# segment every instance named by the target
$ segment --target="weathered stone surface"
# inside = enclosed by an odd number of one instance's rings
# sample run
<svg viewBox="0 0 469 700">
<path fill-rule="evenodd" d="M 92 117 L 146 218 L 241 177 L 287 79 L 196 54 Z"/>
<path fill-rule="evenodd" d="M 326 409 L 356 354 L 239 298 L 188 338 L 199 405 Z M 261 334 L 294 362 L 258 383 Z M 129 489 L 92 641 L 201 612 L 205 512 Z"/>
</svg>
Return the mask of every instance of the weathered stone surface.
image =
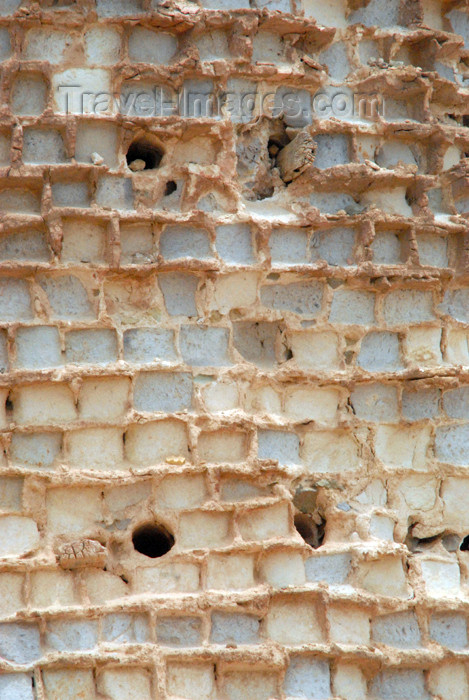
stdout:
<svg viewBox="0 0 469 700">
<path fill-rule="evenodd" d="M 468 700 L 467 615 L 469 501 L 469 164 L 469 10 L 462 0 L 0 0 L 0 564 L 0 700 L 152 700 L 175 697 L 190 700 L 330 700 Z"/>
</svg>

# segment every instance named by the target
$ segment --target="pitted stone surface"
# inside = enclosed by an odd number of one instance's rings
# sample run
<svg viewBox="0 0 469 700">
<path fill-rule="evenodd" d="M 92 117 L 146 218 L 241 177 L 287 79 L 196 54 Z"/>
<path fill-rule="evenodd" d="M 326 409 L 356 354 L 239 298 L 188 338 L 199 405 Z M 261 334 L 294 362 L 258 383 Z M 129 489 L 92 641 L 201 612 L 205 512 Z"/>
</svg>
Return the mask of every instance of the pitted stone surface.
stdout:
<svg viewBox="0 0 469 700">
<path fill-rule="evenodd" d="M 468 700 L 467 644 L 469 452 L 469 13 L 466 1 L 453 0 L 0 0 L 0 648 L 0 700 L 173 700 Z"/>
</svg>

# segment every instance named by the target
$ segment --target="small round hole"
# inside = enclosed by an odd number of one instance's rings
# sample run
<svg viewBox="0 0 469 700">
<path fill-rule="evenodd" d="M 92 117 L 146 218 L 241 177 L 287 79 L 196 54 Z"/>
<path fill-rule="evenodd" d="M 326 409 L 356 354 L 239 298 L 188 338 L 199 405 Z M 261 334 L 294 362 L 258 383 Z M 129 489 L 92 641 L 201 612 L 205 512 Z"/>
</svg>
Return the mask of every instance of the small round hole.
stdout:
<svg viewBox="0 0 469 700">
<path fill-rule="evenodd" d="M 461 543 L 459 549 L 462 551 L 469 551 L 469 535 L 465 537 L 464 538 Z"/>
<path fill-rule="evenodd" d="M 174 537 L 164 526 L 154 523 L 148 523 L 137 528 L 133 533 L 132 540 L 135 550 L 151 558 L 156 558 L 164 555 L 174 546 Z"/>
<path fill-rule="evenodd" d="M 141 170 L 154 169 L 158 167 L 163 157 L 163 151 L 154 144 L 146 140 L 139 140 L 132 143 L 126 155 L 127 164 L 132 171 L 136 172 Z"/>
</svg>

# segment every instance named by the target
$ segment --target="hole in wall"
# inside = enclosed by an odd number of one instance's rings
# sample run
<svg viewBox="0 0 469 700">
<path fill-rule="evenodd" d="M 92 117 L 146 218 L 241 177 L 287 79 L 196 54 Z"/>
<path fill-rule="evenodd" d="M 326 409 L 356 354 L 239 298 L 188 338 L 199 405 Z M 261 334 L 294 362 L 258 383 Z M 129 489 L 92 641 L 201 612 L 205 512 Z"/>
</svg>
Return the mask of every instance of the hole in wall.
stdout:
<svg viewBox="0 0 469 700">
<path fill-rule="evenodd" d="M 449 531 L 440 532 L 430 536 L 422 538 L 415 537 L 412 532 L 415 522 L 409 528 L 407 536 L 405 540 L 405 544 L 410 551 L 418 553 L 427 551 L 441 546 L 449 552 L 456 552 L 459 548 L 463 551 L 469 551 L 469 536 L 461 541 L 460 536 L 456 533 Z"/>
<path fill-rule="evenodd" d="M 156 523 L 147 523 L 135 529 L 132 536 L 132 542 L 135 550 L 151 558 L 157 558 L 165 555 L 174 546 L 174 537 L 164 526 Z"/>
<path fill-rule="evenodd" d="M 11 395 L 8 395 L 8 396 L 5 403 L 5 409 L 7 413 L 7 414 L 11 415 L 13 411 L 14 405 L 13 407 L 13 402 L 11 398 Z"/>
<path fill-rule="evenodd" d="M 461 125 L 462 125 L 462 119 L 461 115 L 447 113 L 447 115 L 446 116 L 453 121 Z"/>
<path fill-rule="evenodd" d="M 170 195 L 177 190 L 177 183 L 174 181 L 168 181 L 166 184 L 165 189 L 164 196 L 168 196 Z"/>
<path fill-rule="evenodd" d="M 430 548 L 437 543 L 440 537 L 439 535 L 422 538 L 416 538 L 409 534 L 405 541 L 405 543 L 409 550 L 413 552 L 423 551 Z"/>
<path fill-rule="evenodd" d="M 294 525 L 300 535 L 306 543 L 314 549 L 318 548 L 323 544 L 325 532 L 325 527 L 326 521 L 318 515 L 316 520 L 320 520 L 319 524 L 314 520 L 312 515 L 298 512 L 294 517 Z"/>
<path fill-rule="evenodd" d="M 280 151 L 283 147 L 283 144 L 277 139 L 270 138 L 268 142 L 268 154 L 273 166 L 276 166 L 276 162 L 277 156 Z"/>
<path fill-rule="evenodd" d="M 134 172 L 145 170 L 156 169 L 160 164 L 164 154 L 162 150 L 155 144 L 146 139 L 138 139 L 131 144 L 127 152 L 126 158 L 128 167 Z"/>
</svg>

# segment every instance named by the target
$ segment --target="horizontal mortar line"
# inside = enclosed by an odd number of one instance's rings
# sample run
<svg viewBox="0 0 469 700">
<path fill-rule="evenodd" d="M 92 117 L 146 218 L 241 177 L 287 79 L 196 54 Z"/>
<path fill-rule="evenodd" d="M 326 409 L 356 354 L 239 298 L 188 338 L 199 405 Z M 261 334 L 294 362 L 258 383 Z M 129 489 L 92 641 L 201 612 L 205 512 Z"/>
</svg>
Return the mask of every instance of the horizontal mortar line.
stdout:
<svg viewBox="0 0 469 700">
<path fill-rule="evenodd" d="M 39 665 L 47 668 L 55 665 L 58 661 L 85 667 L 111 661 L 130 663 L 140 663 L 153 659 L 156 653 L 164 661 L 180 660 L 197 662 L 204 661 L 244 661 L 264 664 L 268 667 L 284 669 L 289 655 L 312 655 L 316 658 L 333 661 L 340 653 L 340 658 L 347 661 L 365 661 L 380 668 L 407 667 L 413 668 L 428 667 L 428 665 L 450 659 L 467 661 L 468 653 L 439 649 L 401 649 L 377 647 L 374 651 L 371 646 L 328 644 L 323 643 L 294 645 L 285 645 L 273 641 L 268 644 L 249 645 L 245 644 L 235 648 L 219 645 L 211 645 L 206 647 L 178 648 L 173 649 L 157 644 L 124 644 L 107 648 L 100 645 L 85 651 L 48 651 L 30 664 L 12 664 L 0 659 L 0 669 L 8 671 L 21 671 L 32 670 Z"/>
<path fill-rule="evenodd" d="M 441 281 L 445 282 L 462 283 L 469 281 L 469 271 L 450 267 L 436 268 L 431 266 L 387 265 L 374 264 L 368 261 L 345 267 L 337 266 L 314 262 L 275 264 L 264 262 L 256 264 L 225 264 L 221 262 L 218 266 L 209 265 L 205 266 L 194 260 L 183 259 L 173 262 L 155 262 L 136 265 L 122 265 L 115 267 L 109 265 L 71 264 L 56 265 L 47 263 L 21 262 L 13 264 L 9 262 L 0 262 L 0 273 L 9 273 L 8 277 L 15 278 L 33 273 L 52 273 L 50 277 L 76 272 L 87 272 L 89 276 L 98 274 L 100 281 L 106 282 L 108 276 L 114 280 L 120 273 L 125 280 L 131 272 L 136 278 L 144 280 L 155 273 L 176 271 L 181 272 L 185 271 L 225 275 L 240 272 L 254 272 L 267 275 L 274 273 L 283 274 L 298 274 L 313 278 L 338 278 L 346 280 L 357 280 L 369 282 L 369 278 L 394 278 L 389 284 L 394 287 L 404 282 L 413 283 L 417 282 L 430 284 Z M 18 324 L 18 321 L 0 321 L 1 325 Z M 53 322 L 58 322 L 65 325 L 66 321 L 53 318 Z M 313 232 L 320 232 L 318 228 Z"/>
<path fill-rule="evenodd" d="M 164 365 L 130 365 L 122 361 L 121 364 L 99 365 L 66 365 L 54 368 L 15 370 L 0 375 L 0 387 L 8 387 L 22 382 L 67 381 L 78 376 L 133 376 L 143 371 L 166 372 L 189 372 L 195 376 L 208 370 L 227 376 L 229 371 L 238 373 L 241 369 L 251 371 L 250 380 L 276 380 L 282 382 L 318 382 L 322 385 L 336 384 L 343 385 L 359 382 L 422 380 L 441 380 L 459 378 L 466 380 L 469 376 L 469 365 L 456 365 L 452 367 L 412 368 L 398 370 L 394 372 L 384 371 L 372 372 L 356 368 L 349 368 L 317 371 L 311 370 L 303 370 L 297 367 L 278 365 L 269 370 L 249 363 L 242 363 L 223 366 L 201 366 L 195 369 L 191 366 L 177 364 L 172 366 Z"/>
</svg>

